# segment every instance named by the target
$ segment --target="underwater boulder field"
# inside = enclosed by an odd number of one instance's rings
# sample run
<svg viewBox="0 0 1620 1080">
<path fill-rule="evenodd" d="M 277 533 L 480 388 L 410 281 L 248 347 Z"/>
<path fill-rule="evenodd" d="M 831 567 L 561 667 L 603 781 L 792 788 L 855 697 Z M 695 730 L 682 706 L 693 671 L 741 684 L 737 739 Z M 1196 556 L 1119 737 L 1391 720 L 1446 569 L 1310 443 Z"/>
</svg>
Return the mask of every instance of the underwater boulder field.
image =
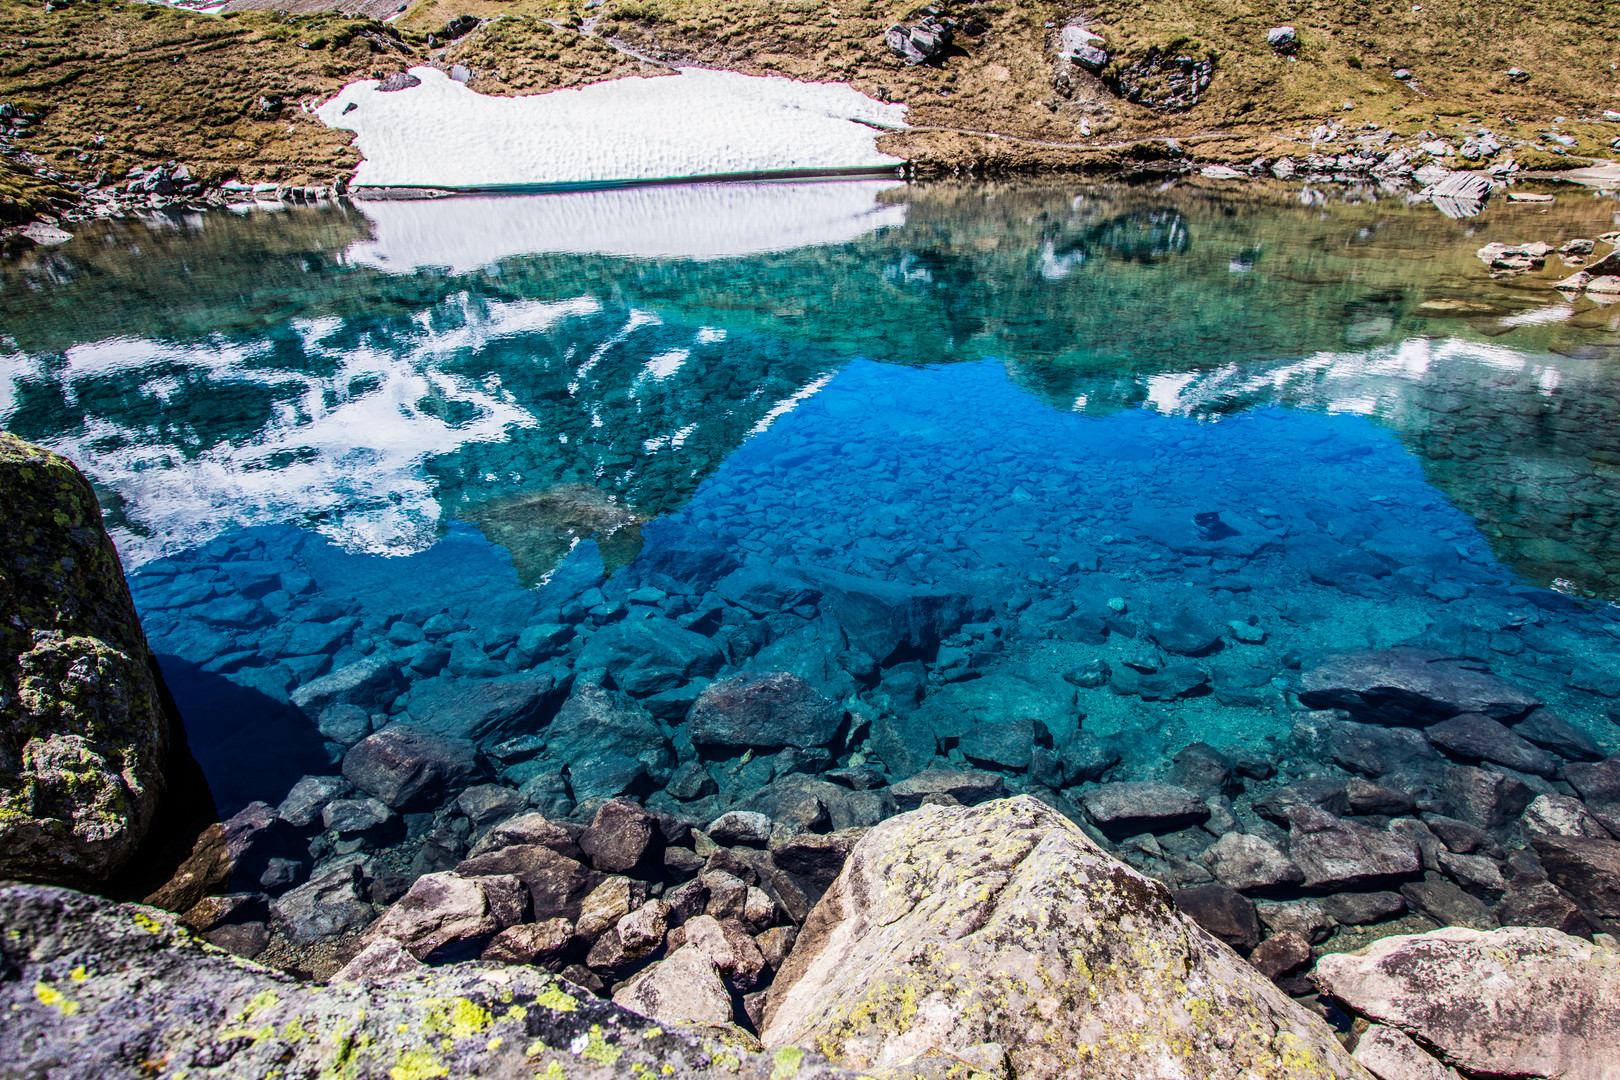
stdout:
<svg viewBox="0 0 1620 1080">
<path fill-rule="evenodd" d="M 233 952 L 316 978 L 478 958 L 532 963 L 655 1012 L 685 984 L 632 981 L 689 942 L 728 956 L 697 1008 L 763 1031 L 794 941 L 865 831 L 905 811 L 1029 794 L 1133 870 L 1292 997 L 1316 1001 L 1315 959 L 1434 927 L 1540 926 L 1601 939 L 1620 917 L 1620 541 L 1620 308 L 1551 288 L 1566 264 L 1494 276 L 1483 246 L 1591 239 L 1602 258 L 1620 218 L 1613 196 L 1564 186 L 1550 206 L 1501 203 L 1466 221 L 1375 191 L 1268 192 L 1047 182 L 933 185 L 860 182 L 488 198 L 482 235 L 454 200 L 172 214 L 80 225 L 73 239 L 0 266 L 0 425 L 72 458 L 93 484 L 143 626 L 224 822 L 216 899 L 183 905 L 191 929 Z M 709 233 L 674 227 L 693 198 L 717 219 Z M 532 227 L 575 207 L 602 230 Z M 817 217 L 772 230 L 799 190 Z M 611 227 L 619 201 L 645 232 Z"/>
</svg>

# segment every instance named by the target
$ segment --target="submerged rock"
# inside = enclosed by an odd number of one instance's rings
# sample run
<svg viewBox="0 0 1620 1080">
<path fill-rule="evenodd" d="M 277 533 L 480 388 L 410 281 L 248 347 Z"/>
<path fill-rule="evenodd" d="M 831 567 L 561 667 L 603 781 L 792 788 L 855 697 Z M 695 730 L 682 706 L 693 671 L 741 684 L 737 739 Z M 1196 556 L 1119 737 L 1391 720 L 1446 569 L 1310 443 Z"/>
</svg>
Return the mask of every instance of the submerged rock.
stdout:
<svg viewBox="0 0 1620 1080">
<path fill-rule="evenodd" d="M 1427 649 L 1396 648 L 1335 654 L 1301 673 L 1300 700 L 1310 708 L 1346 710 L 1377 722 L 1427 725 L 1468 712 L 1504 721 L 1522 717 L 1541 704 L 1539 700 L 1515 684 L 1494 675 L 1481 665 Z"/>
<path fill-rule="evenodd" d="M 332 984 L 302 982 L 203 946 L 166 914 L 51 887 L 0 886 L 0 967 L 9 973 L 0 983 L 0 1061 L 8 1075 L 57 1075 L 116 1080 L 141 1080 L 152 1075 L 150 1061 L 167 1060 L 175 1071 L 233 1080 L 259 1080 L 266 1076 L 346 1076 L 361 1080 L 479 1076 L 658 1076 L 671 1080 L 699 1080 L 721 1072 L 747 1080 L 844 1077 L 814 1053 L 768 1056 L 739 1028 L 674 1028 L 620 1008 L 538 968 L 473 962 L 424 969 L 395 947 L 366 951 Z"/>
<path fill-rule="evenodd" d="M 786 672 L 740 674 L 708 686 L 698 697 L 689 716 L 688 734 L 694 744 L 744 748 L 813 747 L 831 743 L 843 719 L 843 710 L 799 676 Z"/>
<path fill-rule="evenodd" d="M 1488 932 L 1450 927 L 1419 935 L 1385 938 L 1358 952 L 1323 956 L 1314 973 L 1320 986 L 1354 1013 L 1400 1031 L 1434 1051 L 1441 1061 L 1473 1075 L 1505 1077 L 1559 1077 L 1565 1080 L 1596 1080 L 1614 1075 L 1614 1048 L 1620 1045 L 1620 957 L 1552 929 L 1513 927 Z"/>
<path fill-rule="evenodd" d="M 4 549 L 0 553 L 0 876 L 59 882 L 103 882 L 130 861 L 155 819 L 172 750 L 185 757 L 183 737 L 133 606 L 115 547 L 104 531 L 95 491 L 69 460 L 0 431 L 0 493 L 4 499 Z"/>
<path fill-rule="evenodd" d="M 864 1070 L 893 1068 L 928 1050 L 957 1062 L 992 1059 L 996 1068 L 1025 1079 L 1078 1075 L 1128 1078 L 1173 1074 L 1211 1078 L 1263 1075 L 1365 1077 L 1324 1025 L 1176 909 L 1165 889 L 1097 849 L 1068 819 L 1028 796 L 972 808 L 932 806 L 881 823 L 858 844 L 834 887 L 816 908 L 769 993 L 762 1038 L 767 1046 L 807 1046 L 825 1050 L 840 1064 Z"/>
</svg>

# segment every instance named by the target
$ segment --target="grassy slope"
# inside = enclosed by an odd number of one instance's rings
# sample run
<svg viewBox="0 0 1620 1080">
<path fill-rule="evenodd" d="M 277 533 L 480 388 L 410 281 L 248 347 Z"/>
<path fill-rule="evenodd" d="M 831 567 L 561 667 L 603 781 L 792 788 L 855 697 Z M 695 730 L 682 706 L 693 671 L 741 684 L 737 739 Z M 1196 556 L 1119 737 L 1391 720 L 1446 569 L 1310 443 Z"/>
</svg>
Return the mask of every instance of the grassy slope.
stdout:
<svg viewBox="0 0 1620 1080">
<path fill-rule="evenodd" d="M 1039 0 L 1005 0 L 952 6 L 957 17 L 978 16 L 990 29 L 969 38 L 942 65 L 906 68 L 881 43 L 885 27 L 914 13 L 910 0 L 614 0 L 593 9 L 547 0 L 420 0 L 390 29 L 412 52 L 398 50 L 378 24 L 334 14 L 288 17 L 263 12 L 216 17 L 119 0 L 81 0 L 50 14 L 38 2 L 0 0 L 0 100 L 44 112 L 39 132 L 17 145 L 77 181 L 174 158 L 212 175 L 302 183 L 329 181 L 350 171 L 357 160 L 345 133 L 326 130 L 299 108 L 352 79 L 380 75 L 414 62 L 466 63 L 486 93 L 523 93 L 660 70 L 608 45 L 606 36 L 645 55 L 804 78 L 838 79 L 909 104 L 916 131 L 884 138 L 892 151 L 937 167 L 1105 166 L 1121 160 L 1120 142 L 1161 136 L 1194 137 L 1200 158 L 1231 161 L 1280 151 L 1325 118 L 1455 134 L 1479 126 L 1533 140 L 1560 114 L 1585 151 L 1601 155 L 1620 127 L 1589 119 L 1620 104 L 1620 6 L 1604 0 L 1429 0 L 1418 7 L 1353 1 L 1145 0 L 1083 8 Z M 1125 62 L 1159 49 L 1217 57 L 1218 71 L 1204 102 L 1188 113 L 1165 116 L 1114 99 L 1097 79 L 1082 78 L 1071 100 L 1052 88 L 1053 28 L 1082 13 Z M 429 48 L 426 36 L 460 13 L 499 20 L 446 47 Z M 38 202 L 48 192 L 11 166 L 0 166 L 0 203 Z M 1263 42 L 1267 26 L 1294 24 L 1304 42 L 1297 61 L 1279 60 Z M 1415 90 L 1392 79 L 1396 65 L 1416 72 Z M 280 112 L 261 113 L 260 98 L 282 99 Z M 1507 79 L 1512 65 L 1532 73 L 1524 83 Z"/>
</svg>

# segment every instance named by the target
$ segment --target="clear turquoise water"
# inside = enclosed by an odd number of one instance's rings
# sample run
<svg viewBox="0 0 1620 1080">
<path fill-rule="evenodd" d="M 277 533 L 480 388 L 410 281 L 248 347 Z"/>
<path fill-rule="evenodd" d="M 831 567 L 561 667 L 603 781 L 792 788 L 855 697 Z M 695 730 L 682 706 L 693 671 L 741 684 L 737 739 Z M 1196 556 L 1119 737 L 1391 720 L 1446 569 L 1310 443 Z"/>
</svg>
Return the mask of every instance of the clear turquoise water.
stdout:
<svg viewBox="0 0 1620 1080">
<path fill-rule="evenodd" d="M 642 234 L 566 232 L 556 203 L 503 199 L 497 217 L 370 217 L 353 208 L 107 226 L 4 270 L 0 424 L 72 455 L 97 484 L 149 634 L 223 809 L 280 797 L 301 774 L 332 771 L 344 748 L 322 733 L 299 688 L 369 659 L 401 673 L 398 687 L 364 705 L 376 727 L 402 716 L 493 747 L 521 729 L 411 707 L 486 680 L 543 675 L 561 696 L 579 679 L 617 685 L 641 699 L 679 747 L 685 708 L 704 684 L 739 670 L 795 670 L 850 710 L 834 758 L 883 755 L 871 736 L 948 708 L 988 718 L 1013 686 L 1058 736 L 1081 726 L 1121 748 L 1117 778 L 1150 776 L 1189 741 L 1286 754 L 1290 690 L 1301 659 L 1336 649 L 1418 643 L 1473 658 L 1525 684 L 1613 750 L 1620 699 L 1620 550 L 1615 545 L 1620 337 L 1610 313 L 1585 302 L 1563 313 L 1541 285 L 1489 281 L 1471 249 L 1526 225 L 1506 216 L 1461 226 L 1424 207 L 1357 202 L 1320 206 L 1175 192 L 1035 187 L 897 190 L 829 201 L 824 186 L 807 190 L 802 226 L 790 188 L 763 203 L 705 203 L 706 232 L 679 203 L 625 208 Z M 1152 630 L 1180 616 L 1208 630 L 1210 646 L 1191 659 L 1165 652 Z M 1612 229 L 1613 202 L 1568 200 L 1559 229 Z M 1179 697 L 1141 690 L 1134 675 L 1182 664 L 1199 673 Z M 952 737 L 886 762 L 892 774 L 963 754 Z M 560 760 L 497 754 L 490 766 L 514 786 Z M 884 617 L 855 616 L 833 596 L 887 597 Z M 1091 688 L 1058 677 L 1100 661 L 1116 676 Z M 627 772 L 622 787 L 644 795 L 662 783 L 657 769 Z M 952 617 L 893 615 L 951 596 Z M 612 196 L 595 196 L 589 211 L 615 221 Z"/>
</svg>

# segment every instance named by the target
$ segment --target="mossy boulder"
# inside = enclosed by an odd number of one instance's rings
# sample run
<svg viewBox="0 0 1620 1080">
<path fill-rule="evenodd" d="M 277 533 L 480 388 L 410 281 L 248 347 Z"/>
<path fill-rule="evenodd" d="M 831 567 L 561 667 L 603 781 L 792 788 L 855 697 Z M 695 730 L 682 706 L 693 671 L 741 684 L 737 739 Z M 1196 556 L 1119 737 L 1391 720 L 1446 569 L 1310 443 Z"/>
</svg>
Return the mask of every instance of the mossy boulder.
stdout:
<svg viewBox="0 0 1620 1080">
<path fill-rule="evenodd" d="M 68 459 L 0 432 L 0 501 L 6 524 L 0 535 L 0 877 L 68 883 L 104 883 L 128 863 L 152 825 L 162 793 L 173 725 L 165 707 L 158 670 L 141 629 L 114 545 L 104 531 L 96 496 L 87 480 Z"/>
<path fill-rule="evenodd" d="M 0 1075 L 69 1076 L 117 1080 L 183 1075 L 219 1078 L 330 1077 L 348 1080 L 417 1080 L 471 1076 L 589 1080 L 609 1078 L 792 1080 L 851 1077 L 813 1054 L 762 1054 L 752 1036 L 735 1026 L 667 1027 L 607 1002 L 539 968 L 475 962 L 420 969 L 380 981 L 304 982 L 246 961 L 197 940 L 168 913 L 53 887 L 9 884 L 0 890 Z"/>
<path fill-rule="evenodd" d="M 769 1047 L 800 1047 L 821 1052 L 838 1065 L 872 1072 L 919 1071 L 932 1059 L 943 1069 L 1032 1080 L 1089 1077 L 1130 1080 L 1176 1076 L 1237 1080 L 1369 1077 L 1325 1025 L 1175 907 L 1168 890 L 1105 853 L 1062 815 L 1029 796 L 971 806 L 927 806 L 881 823 L 857 844 L 838 879 L 811 914 L 770 991 L 762 1040 Z"/>
</svg>

